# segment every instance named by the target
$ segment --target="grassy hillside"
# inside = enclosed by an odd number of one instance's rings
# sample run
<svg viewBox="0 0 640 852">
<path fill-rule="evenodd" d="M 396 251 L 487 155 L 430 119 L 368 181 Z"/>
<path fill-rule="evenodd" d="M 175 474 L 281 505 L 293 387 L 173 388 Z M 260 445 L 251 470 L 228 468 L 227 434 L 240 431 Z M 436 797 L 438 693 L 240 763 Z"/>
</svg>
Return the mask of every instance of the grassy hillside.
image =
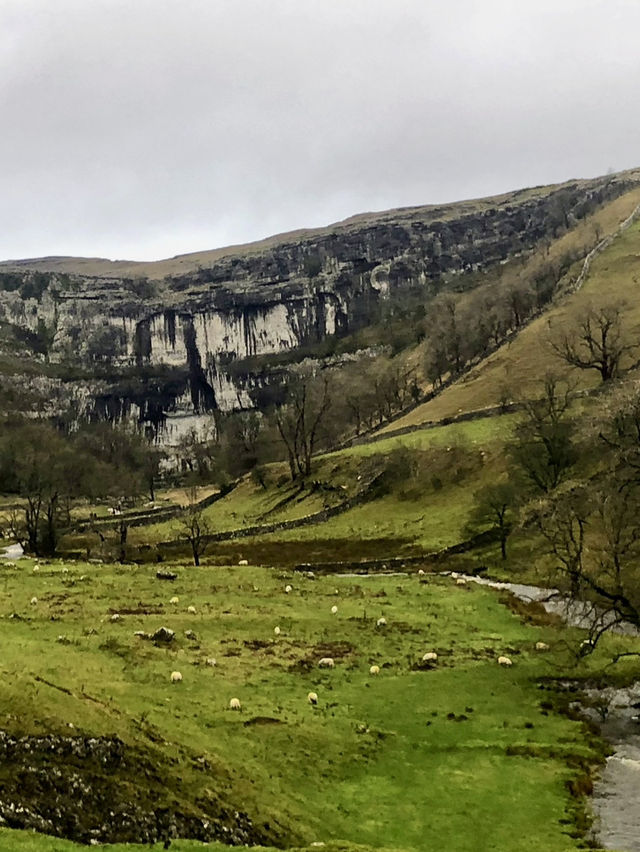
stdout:
<svg viewBox="0 0 640 852">
<path fill-rule="evenodd" d="M 257 568 L 179 567 L 179 579 L 171 585 L 155 579 L 153 570 L 146 567 L 46 564 L 35 574 L 28 560 L 17 569 L 4 569 L 0 624 L 3 649 L 3 686 L 0 703 L 6 729 L 24 734 L 51 732 L 73 736 L 118 735 L 128 747 L 166 767 L 160 797 L 187 802 L 206 787 L 202 808 L 221 797 L 248 812 L 257 825 L 268 821 L 284 846 L 336 841 L 400 850 L 573 850 L 571 804 L 566 784 L 582 760 L 597 758 L 580 724 L 549 711 L 536 681 L 567 668 L 562 632 L 550 624 L 540 627 L 525 624 L 485 588 L 455 585 L 449 577 L 310 578 Z M 76 847 L 40 836 L 22 836 L 0 829 L 0 849 L 64 850 Z M 163 624 L 176 631 L 176 641 L 166 649 L 133 635 L 138 631 L 150 632 Z M 6 763 L 0 770 L 6 800 L 17 769 Z M 434 669 L 421 668 L 422 654 L 435 649 L 440 657 Z M 558 648 L 547 655 L 535 651 L 533 645 L 541 638 Z M 497 656 L 508 652 L 515 662 L 510 670 L 496 666 Z M 318 669 L 318 659 L 330 655 L 337 661 L 334 670 Z M 141 779 L 127 778 L 128 795 L 136 800 Z M 231 696 L 242 700 L 242 713 L 227 710 Z M 318 707 L 308 705 L 307 692 L 318 692 Z M 169 683 L 174 669 L 183 673 L 182 684 Z M 630 648 L 631 640 L 615 639 L 615 648 Z M 174 848 L 191 851 L 199 845 L 180 842 Z M 385 616 L 387 627 L 376 628 L 378 617 Z M 371 664 L 380 666 L 379 676 L 369 674 Z"/>
<path fill-rule="evenodd" d="M 594 260 L 587 280 L 578 292 L 558 299 L 558 303 L 528 325 L 520 333 L 439 395 L 383 428 L 383 432 L 453 416 L 461 413 L 498 405 L 505 388 L 513 399 L 527 398 L 536 393 L 541 377 L 548 371 L 569 374 L 578 387 L 586 388 L 595 386 L 599 380 L 595 372 L 570 369 L 556 356 L 549 344 L 552 335 L 574 326 L 579 316 L 590 307 L 612 303 L 624 305 L 624 320 L 629 340 L 637 339 L 640 328 L 640 265 L 637 260 L 640 250 L 640 221 L 636 223 Z M 640 191 L 633 191 L 605 208 L 606 217 L 601 220 L 604 233 L 611 232 L 617 223 L 623 220 L 640 201 Z M 576 235 L 572 231 L 554 245 L 555 250 L 560 248 L 563 239 L 574 240 Z M 574 276 L 580 271 L 577 264 Z"/>
</svg>

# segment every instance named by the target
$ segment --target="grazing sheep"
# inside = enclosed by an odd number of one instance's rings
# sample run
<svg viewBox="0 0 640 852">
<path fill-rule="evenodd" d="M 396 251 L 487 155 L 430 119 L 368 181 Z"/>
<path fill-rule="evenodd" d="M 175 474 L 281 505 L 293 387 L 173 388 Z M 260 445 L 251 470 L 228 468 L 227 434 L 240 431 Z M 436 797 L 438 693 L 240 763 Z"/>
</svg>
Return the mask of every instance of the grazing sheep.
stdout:
<svg viewBox="0 0 640 852">
<path fill-rule="evenodd" d="M 207 658 L 206 661 L 206 665 L 211 667 L 215 667 L 217 664 L 217 660 L 214 658 Z"/>
<path fill-rule="evenodd" d="M 376 623 L 376 627 L 380 628 L 381 627 L 387 626 L 387 622 L 385 617 L 379 617 Z"/>
<path fill-rule="evenodd" d="M 38 602 L 38 598 L 34 596 L 33 598 L 32 596 L 31 602 L 30 600 L 31 605 L 36 605 Z"/>
<path fill-rule="evenodd" d="M 456 581 L 456 585 L 459 586 L 465 586 L 467 585 L 467 581 L 463 578 L 457 578 Z"/>
<path fill-rule="evenodd" d="M 323 657 L 318 661 L 318 666 L 324 668 L 334 668 L 335 664 L 334 659 L 330 657 Z"/>
<path fill-rule="evenodd" d="M 422 661 L 426 663 L 429 662 L 436 662 L 438 658 L 438 654 L 435 652 L 431 651 L 424 654 L 422 658 Z"/>
<path fill-rule="evenodd" d="M 509 657 L 505 656 L 499 656 L 497 660 L 498 664 L 502 666 L 508 666 L 506 667 L 512 666 L 512 661 Z"/>
<path fill-rule="evenodd" d="M 314 706 L 317 706 L 318 702 L 318 697 L 317 693 L 313 692 L 309 692 L 307 698 L 309 703 Z"/>
<path fill-rule="evenodd" d="M 535 645 L 535 649 L 539 651 L 544 651 L 549 650 L 549 645 L 546 643 L 541 641 L 537 641 Z"/>
<path fill-rule="evenodd" d="M 242 707 L 241 708 L 241 703 L 239 699 L 235 697 L 230 700 L 229 705 L 229 709 L 233 711 L 241 711 Z"/>
<path fill-rule="evenodd" d="M 61 570 L 63 574 L 65 574 L 69 573 L 69 568 L 65 566 L 61 568 Z"/>
<path fill-rule="evenodd" d="M 116 613 L 115 613 L 111 615 L 110 620 L 112 622 L 116 622 L 120 620 L 121 618 L 120 614 Z"/>
<path fill-rule="evenodd" d="M 182 682 L 183 678 L 182 674 L 178 671 L 173 671 L 170 677 L 171 683 L 178 683 Z"/>
<path fill-rule="evenodd" d="M 423 569 L 419 569 L 417 573 L 418 573 L 418 575 L 422 576 L 426 573 L 425 572 Z"/>
<path fill-rule="evenodd" d="M 369 674 L 374 676 L 379 674 L 380 673 L 380 669 L 378 665 L 371 665 L 369 670 Z"/>
<path fill-rule="evenodd" d="M 331 608 L 331 613 L 333 614 L 337 614 L 338 610 L 338 607 L 335 605 L 334 604 Z"/>
<path fill-rule="evenodd" d="M 289 594 L 290 593 L 293 591 L 293 587 L 289 584 L 287 584 L 284 589 L 285 593 Z"/>
<path fill-rule="evenodd" d="M 187 612 L 190 614 L 196 614 L 196 610 L 195 606 L 191 605 L 187 607 Z"/>
<path fill-rule="evenodd" d="M 240 559 L 238 563 L 239 566 L 248 566 L 248 564 L 249 564 L 247 559 Z"/>
<path fill-rule="evenodd" d="M 173 605 L 174 605 L 178 604 L 180 600 L 178 596 L 174 596 L 170 599 L 169 603 Z"/>
<path fill-rule="evenodd" d="M 38 565 L 34 565 L 32 570 L 34 571 L 32 572 L 39 572 L 40 568 L 40 566 Z"/>
<path fill-rule="evenodd" d="M 274 634 L 275 636 L 279 636 L 281 633 L 281 628 L 278 626 L 277 625 L 274 629 Z"/>
</svg>

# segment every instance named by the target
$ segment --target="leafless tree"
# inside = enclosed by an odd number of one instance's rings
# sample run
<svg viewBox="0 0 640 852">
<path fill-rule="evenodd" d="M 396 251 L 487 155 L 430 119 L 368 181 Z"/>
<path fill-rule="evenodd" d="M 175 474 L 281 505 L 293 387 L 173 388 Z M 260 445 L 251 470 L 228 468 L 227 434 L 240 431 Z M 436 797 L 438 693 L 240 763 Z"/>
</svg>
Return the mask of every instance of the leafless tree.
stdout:
<svg viewBox="0 0 640 852">
<path fill-rule="evenodd" d="M 323 375 L 318 378 L 306 375 L 291 383 L 286 403 L 276 408 L 274 416 L 278 432 L 285 446 L 292 480 L 310 475 L 312 457 L 318 441 L 320 429 L 331 403 L 329 379 L 327 375 Z"/>
<path fill-rule="evenodd" d="M 611 305 L 589 310 L 579 321 L 576 329 L 551 340 L 551 346 L 555 353 L 567 363 L 580 369 L 595 370 L 599 373 L 603 382 L 616 377 L 619 372 L 623 356 L 637 348 L 637 344 L 625 343 L 622 322 L 622 307 Z"/>
<path fill-rule="evenodd" d="M 192 487 L 187 492 L 188 503 L 186 509 L 179 522 L 180 538 L 188 542 L 191 549 L 194 565 L 198 566 L 208 544 L 208 537 L 211 533 L 211 526 L 197 500 L 197 487 Z"/>
</svg>

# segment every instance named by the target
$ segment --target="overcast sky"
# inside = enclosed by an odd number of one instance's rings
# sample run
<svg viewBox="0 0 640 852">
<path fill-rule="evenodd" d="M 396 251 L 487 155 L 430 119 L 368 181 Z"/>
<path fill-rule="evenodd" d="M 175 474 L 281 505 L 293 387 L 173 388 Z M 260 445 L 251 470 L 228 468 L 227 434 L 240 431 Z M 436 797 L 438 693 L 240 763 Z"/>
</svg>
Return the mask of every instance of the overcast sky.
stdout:
<svg viewBox="0 0 640 852">
<path fill-rule="evenodd" d="M 358 212 L 461 199 L 640 165 L 640 0 L 0 0 L 0 259 L 65 254 L 148 260 L 250 240 L 293 228 L 327 224 Z"/>
</svg>

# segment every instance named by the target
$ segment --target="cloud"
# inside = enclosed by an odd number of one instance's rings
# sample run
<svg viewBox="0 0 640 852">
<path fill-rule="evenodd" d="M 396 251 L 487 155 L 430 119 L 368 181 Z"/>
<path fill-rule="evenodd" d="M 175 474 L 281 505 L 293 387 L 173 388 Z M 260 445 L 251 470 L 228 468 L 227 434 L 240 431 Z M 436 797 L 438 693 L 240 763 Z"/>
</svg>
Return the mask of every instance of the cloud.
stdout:
<svg viewBox="0 0 640 852">
<path fill-rule="evenodd" d="M 636 144 L 640 127 L 640 57 L 635 40 L 640 27 L 640 5 L 622 0 L 566 0 L 561 4 L 538 0 L 448 0 L 194 0 L 4 0 L 0 7 L 0 163 L 0 258 L 54 254 L 76 254 L 149 259 L 251 239 L 292 228 L 324 224 L 364 210 L 452 200 L 639 165 Z"/>
</svg>

